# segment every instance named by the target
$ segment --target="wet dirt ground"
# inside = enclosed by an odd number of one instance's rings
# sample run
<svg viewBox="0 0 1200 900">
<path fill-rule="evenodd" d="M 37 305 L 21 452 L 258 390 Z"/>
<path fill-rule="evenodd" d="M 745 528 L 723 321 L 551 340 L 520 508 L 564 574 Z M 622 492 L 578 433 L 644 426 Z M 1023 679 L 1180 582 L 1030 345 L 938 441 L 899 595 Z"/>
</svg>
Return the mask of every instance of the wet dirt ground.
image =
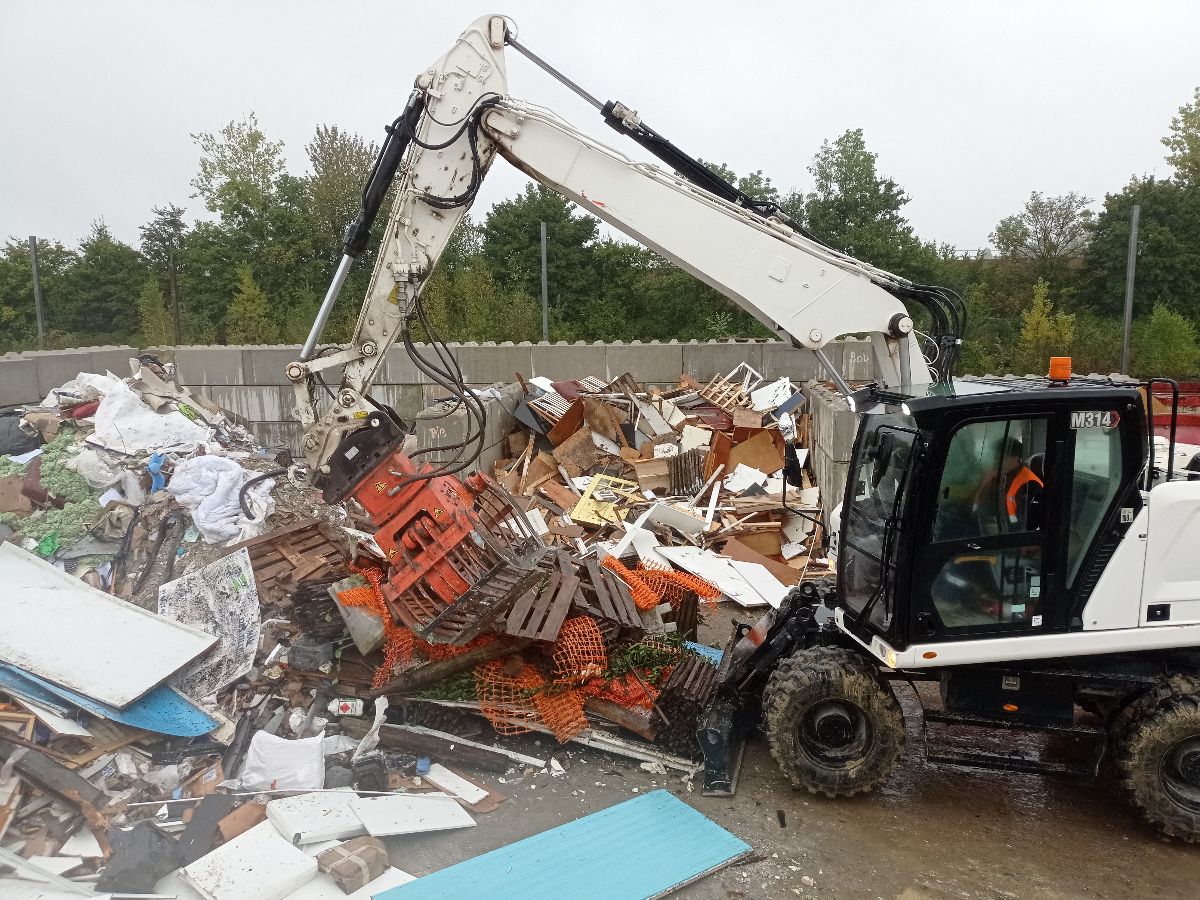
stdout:
<svg viewBox="0 0 1200 900">
<path fill-rule="evenodd" d="M 1099 778 L 1049 777 L 958 768 L 925 762 L 922 737 L 912 721 L 915 697 L 905 685 L 898 692 L 909 718 L 908 741 L 900 767 L 882 787 L 865 796 L 837 801 L 796 792 L 780 774 L 761 739 L 749 741 L 735 797 L 701 797 L 701 777 L 688 784 L 679 773 L 657 775 L 640 770 L 637 763 L 576 745 L 558 746 L 551 739 L 526 736 L 505 740 L 512 749 L 558 759 L 567 771 L 562 776 L 513 774 L 502 785 L 494 774 L 472 773 L 509 796 L 494 812 L 477 816 L 477 827 L 391 840 L 392 863 L 415 875 L 426 874 L 660 787 L 668 790 L 750 844 L 757 855 L 678 891 L 674 896 L 702 900 L 737 898 L 896 898 L 902 900 L 942 900 L 946 898 L 1200 898 L 1200 847 L 1159 839 L 1126 802 L 1110 771 Z"/>
</svg>

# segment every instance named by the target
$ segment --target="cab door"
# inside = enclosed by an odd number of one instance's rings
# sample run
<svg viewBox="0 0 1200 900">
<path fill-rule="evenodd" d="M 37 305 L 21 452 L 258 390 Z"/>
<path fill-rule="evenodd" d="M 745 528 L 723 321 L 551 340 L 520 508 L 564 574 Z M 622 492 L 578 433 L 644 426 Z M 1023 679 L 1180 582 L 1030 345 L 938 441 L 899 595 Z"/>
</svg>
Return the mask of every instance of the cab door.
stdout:
<svg viewBox="0 0 1200 900">
<path fill-rule="evenodd" d="M 955 424 L 946 442 L 933 505 L 930 541 L 915 550 L 911 636 L 913 642 L 975 638 L 988 635 L 1056 630 L 1065 625 L 1065 610 L 1056 609 L 1058 543 L 1054 540 L 1061 503 L 1060 480 L 1055 473 L 1062 442 L 1053 437 L 1062 431 L 1060 417 L 1052 413 L 970 418 Z"/>
</svg>

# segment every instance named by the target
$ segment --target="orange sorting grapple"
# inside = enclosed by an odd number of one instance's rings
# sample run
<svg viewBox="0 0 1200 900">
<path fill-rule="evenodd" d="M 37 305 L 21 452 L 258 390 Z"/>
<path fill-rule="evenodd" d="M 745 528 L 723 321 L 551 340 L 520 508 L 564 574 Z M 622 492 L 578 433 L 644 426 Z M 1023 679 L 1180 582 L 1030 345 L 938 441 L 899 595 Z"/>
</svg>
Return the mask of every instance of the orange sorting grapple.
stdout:
<svg viewBox="0 0 1200 900">
<path fill-rule="evenodd" d="M 352 491 L 376 525 L 375 539 L 391 564 L 387 581 L 380 587 L 394 618 L 431 643 L 465 644 L 506 613 L 516 599 L 531 588 L 541 576 L 537 563 L 548 550 L 510 497 L 485 476 L 477 473 L 462 481 L 452 475 L 433 475 L 430 466 L 419 466 L 398 450 L 383 459 Z"/>
</svg>

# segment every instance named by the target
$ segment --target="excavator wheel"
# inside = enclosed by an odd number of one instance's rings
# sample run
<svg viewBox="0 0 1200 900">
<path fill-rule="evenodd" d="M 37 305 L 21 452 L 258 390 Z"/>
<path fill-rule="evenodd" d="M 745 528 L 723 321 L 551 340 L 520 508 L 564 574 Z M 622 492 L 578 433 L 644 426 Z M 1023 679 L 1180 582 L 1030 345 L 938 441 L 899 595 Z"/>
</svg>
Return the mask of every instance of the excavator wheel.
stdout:
<svg viewBox="0 0 1200 900">
<path fill-rule="evenodd" d="M 1138 708 L 1126 723 L 1123 732 L 1117 735 L 1117 766 L 1124 789 L 1149 822 L 1166 835 L 1193 843 L 1200 841 L 1200 694 L 1175 692 L 1165 687 L 1139 698 Z"/>
<path fill-rule="evenodd" d="M 763 697 L 763 726 L 773 758 L 795 787 L 832 797 L 844 797 L 871 790 L 888 778 L 898 762 L 905 740 L 904 718 L 893 693 L 878 677 L 871 661 L 856 653 L 839 648 L 819 647 L 800 651 L 781 663 L 769 678 Z"/>
</svg>

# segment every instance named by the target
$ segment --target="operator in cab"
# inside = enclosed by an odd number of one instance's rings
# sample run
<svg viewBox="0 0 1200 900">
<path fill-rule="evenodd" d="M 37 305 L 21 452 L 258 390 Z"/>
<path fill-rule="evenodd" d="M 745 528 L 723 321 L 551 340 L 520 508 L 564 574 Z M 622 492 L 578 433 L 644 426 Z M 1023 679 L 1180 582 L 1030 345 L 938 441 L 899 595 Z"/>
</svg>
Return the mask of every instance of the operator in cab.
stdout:
<svg viewBox="0 0 1200 900">
<path fill-rule="evenodd" d="M 1023 444 L 1018 438 L 1006 438 L 1001 450 L 999 468 L 988 473 L 981 483 L 974 497 L 974 510 L 984 519 L 989 518 L 994 508 L 1000 532 L 1035 531 L 1041 527 L 1041 500 L 1043 480 L 1026 462 Z"/>
</svg>

